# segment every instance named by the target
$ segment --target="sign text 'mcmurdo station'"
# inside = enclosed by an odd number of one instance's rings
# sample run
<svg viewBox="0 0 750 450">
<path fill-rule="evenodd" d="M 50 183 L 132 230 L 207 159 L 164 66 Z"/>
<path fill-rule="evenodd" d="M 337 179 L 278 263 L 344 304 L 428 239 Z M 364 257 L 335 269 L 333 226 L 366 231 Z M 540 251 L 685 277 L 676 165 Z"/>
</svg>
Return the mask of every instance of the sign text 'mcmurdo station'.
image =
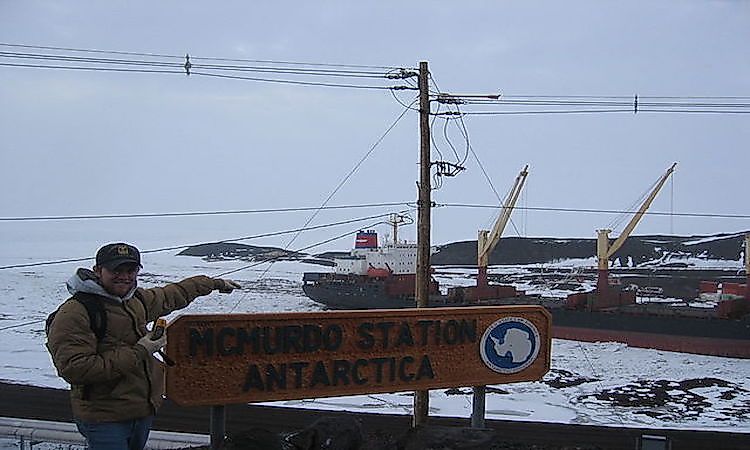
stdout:
<svg viewBox="0 0 750 450">
<path fill-rule="evenodd" d="M 167 329 L 167 353 L 176 363 L 167 369 L 167 396 L 182 405 L 213 405 L 417 390 L 538 380 L 550 369 L 550 314 L 540 306 L 498 306 L 485 307 L 436 308 L 215 315 L 187 315 L 179 317 Z"/>
</svg>

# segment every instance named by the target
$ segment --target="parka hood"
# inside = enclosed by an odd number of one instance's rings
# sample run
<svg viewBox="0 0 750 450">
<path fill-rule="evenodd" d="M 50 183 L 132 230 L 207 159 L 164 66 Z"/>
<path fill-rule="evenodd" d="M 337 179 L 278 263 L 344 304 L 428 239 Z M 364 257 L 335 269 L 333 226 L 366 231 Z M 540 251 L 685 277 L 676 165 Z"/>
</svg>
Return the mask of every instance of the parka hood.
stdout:
<svg viewBox="0 0 750 450">
<path fill-rule="evenodd" d="M 93 294 L 105 297 L 119 302 L 131 298 L 137 288 L 137 285 L 132 288 L 125 296 L 121 298 L 111 294 L 106 291 L 103 286 L 99 283 L 99 279 L 96 273 L 89 269 L 79 268 L 76 272 L 66 283 L 67 288 L 70 294 L 74 295 L 79 292 Z"/>
</svg>

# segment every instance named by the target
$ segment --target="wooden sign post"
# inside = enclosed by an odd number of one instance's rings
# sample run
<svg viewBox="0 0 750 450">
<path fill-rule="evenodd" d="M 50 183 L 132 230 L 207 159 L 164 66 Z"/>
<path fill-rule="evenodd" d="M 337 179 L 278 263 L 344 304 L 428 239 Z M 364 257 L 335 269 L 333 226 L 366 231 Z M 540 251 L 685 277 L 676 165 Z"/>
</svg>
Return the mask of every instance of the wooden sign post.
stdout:
<svg viewBox="0 0 750 450">
<path fill-rule="evenodd" d="M 176 363 L 167 369 L 167 396 L 180 405 L 215 405 L 420 390 L 538 380 L 550 369 L 550 315 L 544 308 L 536 306 L 478 307 L 340 311 L 215 315 L 185 315 L 178 318 L 167 328 L 167 353 Z"/>
</svg>

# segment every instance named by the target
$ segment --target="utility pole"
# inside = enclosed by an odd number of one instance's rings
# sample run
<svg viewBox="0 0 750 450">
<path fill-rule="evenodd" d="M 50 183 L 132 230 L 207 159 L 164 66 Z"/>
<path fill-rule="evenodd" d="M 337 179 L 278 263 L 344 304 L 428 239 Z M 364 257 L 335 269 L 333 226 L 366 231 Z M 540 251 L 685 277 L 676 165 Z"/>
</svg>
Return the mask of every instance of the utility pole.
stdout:
<svg viewBox="0 0 750 450">
<path fill-rule="evenodd" d="M 429 77 L 428 64 L 425 60 L 419 63 L 419 76 L 418 80 L 419 94 L 420 155 L 420 175 L 418 187 L 417 262 L 416 273 L 415 292 L 416 308 L 428 308 L 430 279 L 430 268 L 431 192 L 430 127 L 429 121 L 430 107 L 428 83 Z M 415 427 L 426 424 L 429 410 L 429 391 L 416 391 L 414 397 L 414 406 L 412 426 Z"/>
</svg>

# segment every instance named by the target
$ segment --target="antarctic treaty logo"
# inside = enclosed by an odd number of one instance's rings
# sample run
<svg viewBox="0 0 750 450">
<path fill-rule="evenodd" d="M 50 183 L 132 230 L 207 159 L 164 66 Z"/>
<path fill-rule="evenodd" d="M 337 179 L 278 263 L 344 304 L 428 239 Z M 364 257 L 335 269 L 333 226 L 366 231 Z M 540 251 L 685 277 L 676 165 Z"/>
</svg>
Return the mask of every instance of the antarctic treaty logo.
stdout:
<svg viewBox="0 0 750 450">
<path fill-rule="evenodd" d="M 504 374 L 512 374 L 522 371 L 531 365 L 537 357 L 540 349 L 540 334 L 535 325 L 526 319 L 518 317 L 507 317 L 496 321 L 486 329 L 480 342 L 480 351 L 483 362 L 493 371 Z"/>
</svg>

